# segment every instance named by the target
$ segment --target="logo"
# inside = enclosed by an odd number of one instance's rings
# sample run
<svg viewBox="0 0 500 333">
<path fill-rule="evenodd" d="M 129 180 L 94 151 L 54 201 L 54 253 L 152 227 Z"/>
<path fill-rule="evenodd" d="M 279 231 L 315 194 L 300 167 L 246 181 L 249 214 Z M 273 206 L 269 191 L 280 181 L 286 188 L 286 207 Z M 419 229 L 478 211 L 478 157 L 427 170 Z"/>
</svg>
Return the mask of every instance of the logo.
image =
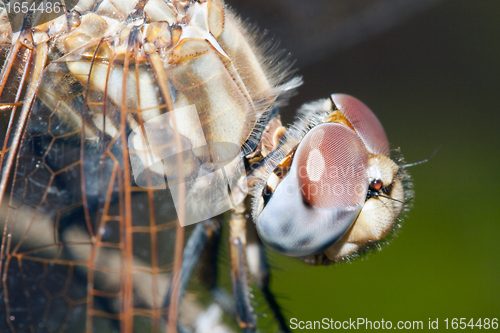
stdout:
<svg viewBox="0 0 500 333">
<path fill-rule="evenodd" d="M 65 14 L 65 8 L 69 13 L 78 2 L 77 0 L 9 0 L 4 1 L 0 1 L 0 18 L 3 14 L 3 10 L 6 12 L 11 28 L 14 33 L 21 31 L 23 29 L 29 29 L 48 22 Z"/>
</svg>

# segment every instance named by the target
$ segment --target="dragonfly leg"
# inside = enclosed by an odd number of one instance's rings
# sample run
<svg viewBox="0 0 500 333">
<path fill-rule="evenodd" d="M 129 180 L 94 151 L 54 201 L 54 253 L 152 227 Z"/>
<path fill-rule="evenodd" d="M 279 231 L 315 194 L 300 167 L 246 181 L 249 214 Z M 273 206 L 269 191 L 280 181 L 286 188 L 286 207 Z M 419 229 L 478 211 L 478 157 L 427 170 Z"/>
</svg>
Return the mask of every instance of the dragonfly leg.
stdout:
<svg viewBox="0 0 500 333">
<path fill-rule="evenodd" d="M 190 236 L 185 246 L 183 254 L 183 259 L 181 269 L 181 279 L 178 298 L 181 299 L 195 267 L 196 267 L 212 233 L 218 232 L 218 226 L 219 224 L 212 219 L 208 219 L 197 224 Z M 168 308 L 171 300 L 171 283 L 170 285 L 167 294 L 164 300 L 163 307 Z"/>
<path fill-rule="evenodd" d="M 198 272 L 202 284 L 210 293 L 214 302 L 220 306 L 226 315 L 236 321 L 237 315 L 236 315 L 234 302 L 230 294 L 223 288 L 218 285 L 219 267 L 219 249 L 221 242 L 221 226 L 220 221 L 215 221 L 211 229 L 207 229 L 207 239 L 204 251 L 199 261 Z"/>
<path fill-rule="evenodd" d="M 250 301 L 250 295 L 246 267 L 246 259 L 245 255 L 246 241 L 246 220 L 245 216 L 246 208 L 244 203 L 241 203 L 233 208 L 230 222 L 230 238 L 231 276 L 233 295 L 235 301 L 235 305 L 239 326 L 246 332 L 255 332 L 256 326 L 256 321 L 255 314 Z"/>
<path fill-rule="evenodd" d="M 181 280 L 179 292 L 179 302 L 182 296 L 197 264 L 202 278 L 202 282 L 212 295 L 215 303 L 217 303 L 224 312 L 232 318 L 236 318 L 233 301 L 228 293 L 217 285 L 218 267 L 217 255 L 220 242 L 220 221 L 214 218 L 198 223 L 194 228 L 184 248 L 183 260 L 181 268 Z M 168 309 L 171 299 L 171 288 L 169 287 L 167 294 L 164 300 L 163 307 Z M 178 332 L 189 332 L 188 328 L 178 324 Z"/>
<path fill-rule="evenodd" d="M 277 302 L 275 297 L 269 287 L 271 275 L 270 274 L 270 268 L 267 259 L 264 245 L 258 236 L 256 228 L 254 223 L 247 223 L 247 241 L 246 252 L 249 270 L 252 279 L 261 290 L 265 299 L 273 314 L 282 332 L 291 332 L 286 322 L 286 318 L 283 314 L 280 306 Z"/>
<path fill-rule="evenodd" d="M 196 225 L 185 246 L 183 253 L 183 258 L 181 268 L 181 278 L 179 290 L 177 295 L 178 299 L 177 304 L 179 304 L 195 267 L 199 261 L 207 242 L 210 231 L 215 223 L 211 219 L 200 222 Z M 168 308 L 171 300 L 172 287 L 172 283 L 170 283 L 163 305 L 164 308 Z M 177 322 L 177 331 L 183 333 L 190 333 L 190 329 Z"/>
</svg>

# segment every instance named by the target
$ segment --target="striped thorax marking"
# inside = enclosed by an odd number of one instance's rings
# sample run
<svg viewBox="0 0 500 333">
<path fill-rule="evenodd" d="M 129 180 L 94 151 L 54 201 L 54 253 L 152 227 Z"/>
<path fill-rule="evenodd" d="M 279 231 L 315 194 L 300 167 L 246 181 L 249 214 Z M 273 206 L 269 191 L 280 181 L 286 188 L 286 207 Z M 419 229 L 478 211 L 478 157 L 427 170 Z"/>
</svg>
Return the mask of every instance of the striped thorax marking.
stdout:
<svg viewBox="0 0 500 333">
<path fill-rule="evenodd" d="M 121 132 L 119 112 L 126 112 L 127 131 L 131 131 L 163 113 L 192 105 L 196 106 L 206 139 L 211 150 L 217 150 L 217 142 L 228 142 L 241 147 L 244 154 L 252 152 L 261 141 L 261 134 L 270 119 L 267 115 L 279 95 L 299 84 L 299 79 L 280 88 L 278 79 L 268 75 L 263 61 L 259 56 L 238 19 L 217 0 L 196 2 L 174 1 L 170 4 L 160 1 L 137 2 L 131 1 L 115 4 L 116 10 L 112 9 L 106 1 L 95 8 L 86 2 L 79 3 L 68 17 L 62 16 L 38 29 L 49 31 L 50 37 L 58 39 L 57 50 L 66 55 L 48 66 L 38 97 L 71 129 L 85 128 L 86 138 L 98 144 L 107 136 L 109 141 Z M 167 129 L 176 128 L 180 134 L 195 146 L 199 140 L 189 135 L 193 130 L 190 119 L 180 117 L 175 125 L 166 124 Z M 160 90 L 158 71 L 166 71 L 166 90 Z M 162 62 L 162 69 L 153 66 L 152 53 L 158 54 Z M 81 95 L 83 89 L 88 89 L 84 101 L 76 99 L 70 95 Z M 132 57 L 128 68 L 123 67 L 124 59 L 128 53 Z M 207 157 L 196 155 L 203 160 Z"/>
</svg>

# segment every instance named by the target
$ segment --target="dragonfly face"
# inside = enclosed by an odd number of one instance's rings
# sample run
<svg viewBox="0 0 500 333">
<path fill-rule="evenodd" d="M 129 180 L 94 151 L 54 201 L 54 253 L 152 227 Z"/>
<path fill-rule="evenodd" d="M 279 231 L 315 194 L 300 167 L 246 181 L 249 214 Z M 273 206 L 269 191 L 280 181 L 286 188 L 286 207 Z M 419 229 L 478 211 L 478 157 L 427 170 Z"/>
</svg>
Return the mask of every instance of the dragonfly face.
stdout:
<svg viewBox="0 0 500 333">
<path fill-rule="evenodd" d="M 288 166 L 279 165 L 267 179 L 261 197 L 256 198 L 256 222 L 259 233 L 264 242 L 274 250 L 285 255 L 300 257 L 315 255 L 322 252 L 333 262 L 342 260 L 386 236 L 392 228 L 403 208 L 404 193 L 398 166 L 387 156 L 389 152 L 388 142 L 381 124 L 371 110 L 358 100 L 350 96 L 337 94 L 322 103 L 318 102 L 309 106 L 314 109 L 312 114 L 309 110 L 309 117 L 318 117 L 321 124 L 302 130 L 303 138 L 300 133 L 292 133 L 289 141 L 300 141 L 287 156 Z M 310 124 L 313 119 L 309 119 L 305 124 Z"/>
<path fill-rule="evenodd" d="M 288 130 L 281 125 L 277 109 L 302 81 L 291 77 L 279 59 L 264 55 L 240 20 L 219 0 L 198 1 L 108 0 L 104 1 L 82 1 L 58 18 L 34 27 L 28 14 L 19 32 L 10 31 L 6 11 L 1 11 L 1 56 L 4 61 L 0 78 L 0 107 L 5 116 L 2 125 L 0 198 L 7 207 L 0 258 L 2 279 L 0 331 L 44 330 L 77 332 L 84 331 L 162 331 L 197 327 L 195 318 L 207 313 L 198 302 L 179 301 L 193 268 L 200 259 L 217 253 L 218 221 L 210 215 L 195 228 L 186 245 L 182 269 L 173 269 L 175 248 L 183 248 L 182 237 L 174 238 L 179 221 L 186 221 L 186 207 L 193 205 L 197 214 L 222 212 L 220 194 L 229 190 L 231 273 L 235 303 L 225 309 L 241 327 L 251 331 L 257 329 L 246 274 L 261 288 L 283 330 L 287 327 L 268 286 L 268 272 L 261 240 L 252 237 L 256 227 L 263 241 L 276 252 L 298 257 L 311 264 L 327 264 L 347 258 L 386 236 L 395 224 L 408 195 L 403 186 L 406 174 L 390 159 L 387 138 L 376 116 L 362 103 L 350 96 L 338 95 L 303 106 L 301 120 Z M 237 185 L 218 182 L 219 161 L 231 161 L 236 157 L 242 158 L 245 167 Z M 241 182 L 254 194 L 251 222 L 249 201 L 235 200 L 242 192 Z M 241 169 L 229 167 L 223 177 L 241 175 Z M 210 282 L 209 290 L 219 295 L 215 282 Z M 207 269 L 213 273 L 218 266 L 213 264 Z M 170 189 L 161 188 L 166 178 Z"/>
</svg>

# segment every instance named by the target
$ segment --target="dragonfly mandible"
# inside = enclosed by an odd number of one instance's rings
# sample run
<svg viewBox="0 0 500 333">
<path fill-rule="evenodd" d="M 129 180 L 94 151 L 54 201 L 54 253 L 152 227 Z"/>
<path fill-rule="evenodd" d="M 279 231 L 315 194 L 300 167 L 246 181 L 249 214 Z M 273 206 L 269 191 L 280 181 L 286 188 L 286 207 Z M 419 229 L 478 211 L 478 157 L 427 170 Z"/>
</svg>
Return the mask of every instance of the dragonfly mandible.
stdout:
<svg viewBox="0 0 500 333">
<path fill-rule="evenodd" d="M 195 266 L 200 265 L 206 273 L 206 284 L 217 304 L 232 317 L 240 328 L 249 333 L 258 329 L 248 284 L 253 281 L 262 291 L 282 331 L 288 331 L 285 319 L 269 287 L 269 269 L 264 257 L 265 246 L 313 265 L 325 265 L 348 259 L 376 245 L 395 228 L 411 194 L 409 179 L 400 156 L 391 158 L 387 138 L 380 122 L 368 107 L 352 96 L 337 94 L 302 106 L 298 122 L 286 129 L 281 123 L 278 110 L 301 82 L 279 56 L 267 55 L 250 31 L 222 0 L 102 0 L 82 0 L 72 7 L 61 6 L 61 14 L 41 24 L 34 11 L 25 14 L 17 30 L 4 7 L 0 17 L 2 26 L 0 93 L 2 139 L 0 196 L 7 207 L 1 251 L 2 295 L 0 329 L 7 332 L 36 331 L 122 331 L 198 331 L 196 323 L 210 311 L 182 296 Z M 229 242 L 233 298 L 227 297 L 213 279 L 218 272 L 215 257 L 220 240 L 220 212 L 225 210 L 221 197 L 226 191 L 230 197 Z M 184 246 L 182 231 L 190 215 L 208 217 L 196 225 Z M 224 166 L 235 159 L 243 163 L 243 168 Z M 226 173 L 220 179 L 221 159 Z M 234 184 L 225 182 L 225 176 L 237 180 Z"/>
</svg>

